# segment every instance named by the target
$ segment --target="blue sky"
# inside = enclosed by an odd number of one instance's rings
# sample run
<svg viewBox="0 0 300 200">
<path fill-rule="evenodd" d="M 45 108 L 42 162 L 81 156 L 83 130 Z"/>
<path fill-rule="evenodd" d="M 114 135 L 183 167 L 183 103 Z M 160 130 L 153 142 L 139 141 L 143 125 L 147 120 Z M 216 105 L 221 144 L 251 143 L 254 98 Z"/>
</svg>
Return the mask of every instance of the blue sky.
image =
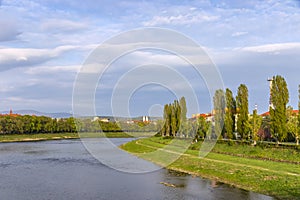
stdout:
<svg viewBox="0 0 300 200">
<path fill-rule="evenodd" d="M 74 81 L 82 65 L 94 49 L 104 41 L 116 35 L 136 28 L 151 27 L 158 27 L 172 29 L 188 36 L 204 48 L 220 71 L 225 87 L 232 89 L 235 94 L 239 84 L 244 83 L 249 87 L 249 110 L 253 110 L 256 103 L 261 114 L 268 109 L 268 87 L 267 78 L 279 74 L 285 77 L 289 87 L 290 95 L 290 105 L 297 108 L 300 65 L 300 1 L 259 0 L 243 1 L 237 0 L 161 1 L 102 1 L 46 0 L 42 1 L 34 0 L 1 0 L 0 7 L 0 110 L 19 109 L 33 109 L 46 112 L 54 112 L 61 111 L 70 112 L 72 108 L 72 94 Z M 203 79 L 195 78 L 190 67 L 179 61 L 175 63 L 172 55 L 168 55 L 161 52 L 135 52 L 112 66 L 105 76 L 106 82 L 97 88 L 96 94 L 96 109 L 98 115 L 111 115 L 110 103 L 113 87 L 124 72 L 134 65 L 147 64 L 147 59 L 154 59 L 156 63 L 170 64 L 190 81 L 197 94 L 200 110 L 190 107 L 188 115 L 197 112 L 209 112 L 211 108 L 211 102 Z M 160 106 L 173 100 L 174 96 L 169 90 L 152 85 L 143 88 L 135 92 L 130 101 L 130 111 L 132 115 L 160 114 Z"/>
</svg>

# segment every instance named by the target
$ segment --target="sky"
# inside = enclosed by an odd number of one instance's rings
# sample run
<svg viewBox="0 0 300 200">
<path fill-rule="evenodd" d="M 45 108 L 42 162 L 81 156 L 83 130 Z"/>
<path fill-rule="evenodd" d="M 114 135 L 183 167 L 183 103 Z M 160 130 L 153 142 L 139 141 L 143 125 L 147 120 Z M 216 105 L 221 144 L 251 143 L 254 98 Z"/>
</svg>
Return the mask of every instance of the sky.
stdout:
<svg viewBox="0 0 300 200">
<path fill-rule="evenodd" d="M 283 76 L 287 82 L 290 94 L 290 105 L 296 109 L 298 101 L 298 92 L 300 65 L 300 1 L 292 0 L 252 0 L 248 1 L 232 0 L 222 0 L 174 1 L 170 0 L 150 1 L 141 1 L 137 0 L 125 1 L 103 0 L 99 1 L 89 0 L 84 1 L 64 0 L 0 0 L 0 111 L 27 109 L 32 109 L 44 112 L 73 112 L 73 94 L 75 82 L 84 65 L 97 47 L 108 40 L 131 30 L 152 27 L 162 28 L 175 31 L 191 39 L 203 48 L 218 70 L 224 84 L 224 88 L 230 88 L 235 95 L 240 84 L 246 84 L 249 91 L 249 111 L 253 111 L 256 103 L 260 114 L 268 110 L 269 97 L 268 78 L 277 75 Z M 97 115 L 113 115 L 112 96 L 119 97 L 113 90 L 122 86 L 122 91 L 133 86 L 134 80 L 146 78 L 150 73 L 137 74 L 129 80 L 121 82 L 123 76 L 136 67 L 143 65 L 156 65 L 155 70 L 168 66 L 175 70 L 184 77 L 196 94 L 198 108 L 191 104 L 192 100 L 187 97 L 188 115 L 210 112 L 212 99 L 206 84 L 205 77 L 195 76 L 195 72 L 192 67 L 170 52 L 155 50 L 137 50 L 119 58 L 107 68 L 95 91 L 95 109 Z M 162 105 L 174 101 L 177 91 L 186 91 L 185 85 L 171 76 L 167 79 L 175 81 L 170 88 L 157 84 L 141 85 L 132 93 L 128 102 L 124 104 L 132 116 L 151 115 L 162 115 Z"/>
</svg>

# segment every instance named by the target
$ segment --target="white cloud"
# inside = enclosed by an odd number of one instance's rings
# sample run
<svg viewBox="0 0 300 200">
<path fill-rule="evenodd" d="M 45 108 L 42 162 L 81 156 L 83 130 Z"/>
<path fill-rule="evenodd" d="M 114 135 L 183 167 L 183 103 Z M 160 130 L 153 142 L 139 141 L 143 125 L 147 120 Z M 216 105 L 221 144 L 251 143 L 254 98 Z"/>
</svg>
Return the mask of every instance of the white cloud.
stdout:
<svg viewBox="0 0 300 200">
<path fill-rule="evenodd" d="M 249 33 L 245 31 L 243 32 L 236 32 L 231 35 L 234 37 L 242 36 L 247 34 Z"/>
<path fill-rule="evenodd" d="M 44 49 L 22 48 L 8 48 L 4 47 L 0 48 L 0 71 L 1 71 L 17 67 L 36 65 L 34 64 L 40 64 L 52 59 L 56 58 L 69 51 L 76 50 L 86 49 L 88 47 L 68 46 L 59 46 L 59 47 L 52 49 Z"/>
<path fill-rule="evenodd" d="M 300 43 L 296 43 L 298 42 L 294 43 L 283 43 L 269 44 L 256 46 L 252 46 L 240 48 L 235 49 L 238 50 L 251 52 L 264 53 L 268 53 L 284 51 L 294 49 L 299 49 L 300 51 Z"/>
<path fill-rule="evenodd" d="M 47 66 L 31 67 L 27 68 L 24 73 L 32 75 L 45 74 L 56 73 L 69 72 L 71 73 L 78 72 L 81 67 L 80 65 L 71 65 L 69 66 Z"/>
<path fill-rule="evenodd" d="M 204 22 L 208 22 L 215 21 L 219 19 L 219 16 L 206 14 L 202 13 L 198 13 L 196 14 L 182 14 L 170 16 L 155 16 L 149 21 L 144 22 L 143 25 L 145 26 L 149 26 L 168 25 L 187 25 L 200 23 Z"/>
</svg>

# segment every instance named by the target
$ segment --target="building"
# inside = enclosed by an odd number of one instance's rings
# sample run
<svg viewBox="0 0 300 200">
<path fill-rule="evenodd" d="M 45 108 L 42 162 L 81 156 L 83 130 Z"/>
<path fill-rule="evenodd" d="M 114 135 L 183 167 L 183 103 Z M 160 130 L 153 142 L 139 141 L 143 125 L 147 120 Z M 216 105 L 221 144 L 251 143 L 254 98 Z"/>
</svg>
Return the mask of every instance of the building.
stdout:
<svg viewBox="0 0 300 200">
<path fill-rule="evenodd" d="M 203 114 L 198 113 L 196 114 L 192 114 L 192 119 L 197 119 L 201 117 L 203 117 L 207 120 L 205 121 L 212 122 L 213 122 L 214 118 L 213 113 L 201 113 Z"/>
<path fill-rule="evenodd" d="M 149 122 L 150 121 L 148 116 L 143 116 L 142 119 L 143 122 Z"/>
<path fill-rule="evenodd" d="M 268 111 L 266 112 L 261 114 L 260 116 L 264 117 L 269 116 L 270 116 L 270 112 Z M 293 110 L 291 111 L 293 115 L 298 115 L 299 111 L 297 110 Z"/>
<path fill-rule="evenodd" d="M 15 113 L 14 114 L 11 108 L 8 114 L 0 114 L 0 116 L 4 116 L 17 117 L 22 115 Z"/>
<path fill-rule="evenodd" d="M 110 120 L 109 118 L 101 118 L 100 121 L 103 122 L 107 123 L 111 121 Z"/>
</svg>

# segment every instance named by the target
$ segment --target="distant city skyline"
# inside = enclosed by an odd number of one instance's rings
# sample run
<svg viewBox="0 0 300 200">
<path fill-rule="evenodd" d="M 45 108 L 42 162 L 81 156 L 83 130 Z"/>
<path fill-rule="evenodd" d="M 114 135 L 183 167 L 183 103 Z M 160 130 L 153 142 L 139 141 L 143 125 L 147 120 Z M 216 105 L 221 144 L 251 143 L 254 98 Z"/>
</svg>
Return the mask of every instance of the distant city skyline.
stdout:
<svg viewBox="0 0 300 200">
<path fill-rule="evenodd" d="M 287 82 L 290 95 L 290 105 L 297 110 L 300 67 L 300 6 L 299 1 L 295 0 L 286 1 L 270 0 L 263 1 L 255 0 L 248 1 L 228 0 L 173 1 L 169 0 L 157 1 L 96 1 L 88 0 L 83 2 L 70 0 L 56 1 L 25 0 L 21 1 L 1 0 L 0 8 L 0 110 L 35 110 L 43 112 L 72 112 L 72 100 L 73 84 L 82 65 L 94 49 L 104 41 L 118 34 L 138 28 L 149 27 L 158 27 L 170 29 L 177 31 L 192 39 L 205 49 L 208 55 L 218 68 L 223 79 L 225 88 L 230 88 L 235 94 L 240 83 L 246 84 L 249 90 L 249 111 L 254 110 L 257 103 L 259 114 L 268 111 L 269 101 L 269 84 L 267 80 L 275 75 L 282 75 Z M 175 56 L 161 51 L 135 51 L 121 58 L 111 65 L 96 90 L 95 97 L 97 115 L 112 115 L 111 108 L 111 96 L 115 85 L 121 76 L 134 66 L 154 63 L 171 66 L 189 80 L 197 95 L 200 110 L 196 111 L 190 106 L 187 98 L 189 118 L 194 113 L 209 113 L 212 108 L 210 97 L 203 79 L 195 76 L 191 67 Z M 176 98 L 169 89 L 153 85 L 148 85 L 138 89 L 133 95 L 129 103 L 130 112 L 132 116 L 162 115 L 162 105 L 172 102 Z M 184 90 L 183 86 L 179 83 L 174 85 L 174 90 Z M 121 86 L 129 87 L 130 83 Z"/>
</svg>

